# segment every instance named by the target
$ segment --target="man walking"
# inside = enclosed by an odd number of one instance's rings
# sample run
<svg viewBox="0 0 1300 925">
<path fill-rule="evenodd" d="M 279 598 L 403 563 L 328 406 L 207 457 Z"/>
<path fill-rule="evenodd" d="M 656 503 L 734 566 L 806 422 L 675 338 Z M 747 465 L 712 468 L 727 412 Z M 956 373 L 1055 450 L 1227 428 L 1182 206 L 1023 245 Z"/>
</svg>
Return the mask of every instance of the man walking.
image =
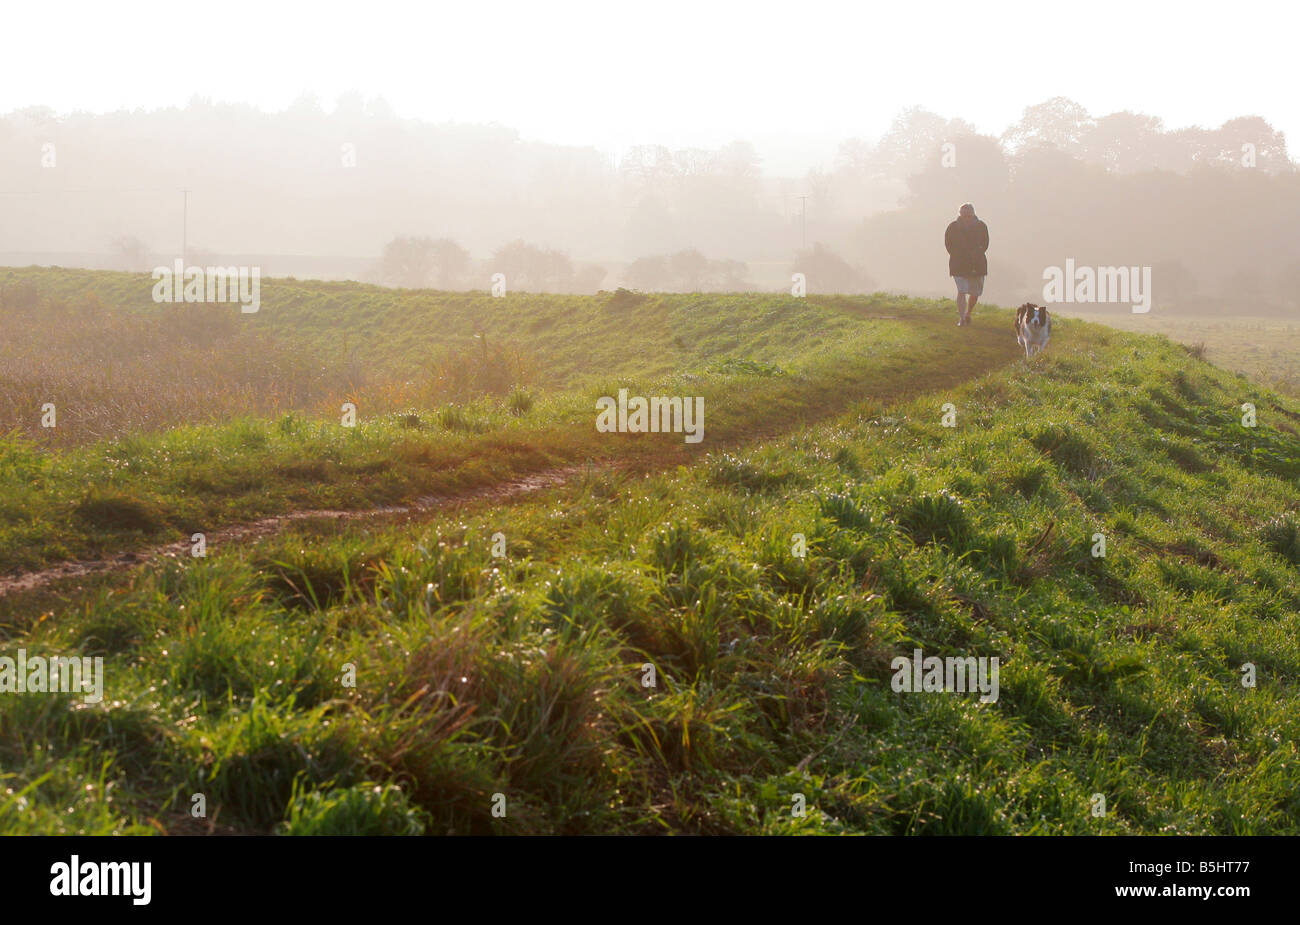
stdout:
<svg viewBox="0 0 1300 925">
<path fill-rule="evenodd" d="M 969 326 L 971 313 L 983 289 L 984 278 L 987 274 L 987 262 L 986 253 L 989 243 L 989 233 L 985 223 L 977 218 L 972 204 L 966 203 L 960 207 L 958 218 L 948 225 L 945 235 L 945 244 L 949 257 L 949 272 L 956 282 L 959 314 L 958 326 Z"/>
</svg>

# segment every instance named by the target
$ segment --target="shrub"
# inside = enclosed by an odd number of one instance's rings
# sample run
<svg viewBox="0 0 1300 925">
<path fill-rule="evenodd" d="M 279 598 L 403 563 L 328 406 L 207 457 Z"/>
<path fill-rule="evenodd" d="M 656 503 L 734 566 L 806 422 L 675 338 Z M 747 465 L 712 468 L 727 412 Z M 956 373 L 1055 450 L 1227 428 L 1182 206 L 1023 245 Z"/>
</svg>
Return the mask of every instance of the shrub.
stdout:
<svg viewBox="0 0 1300 925">
<path fill-rule="evenodd" d="M 630 309 L 640 305 L 646 301 L 648 297 L 644 294 L 620 287 L 606 300 L 606 307 L 616 310 Z"/>
<path fill-rule="evenodd" d="M 900 523 L 915 542 L 922 545 L 937 542 L 943 543 L 955 549 L 964 548 L 970 540 L 971 532 L 968 515 L 960 500 L 946 493 L 935 496 L 923 496 L 912 501 L 900 513 Z"/>
<path fill-rule="evenodd" d="M 681 524 L 674 524 L 657 530 L 651 544 L 651 561 L 666 572 L 672 574 L 682 574 L 692 563 L 709 560 L 711 550 L 706 538 L 687 525 Z"/>
<path fill-rule="evenodd" d="M 1096 453 L 1091 444 L 1083 437 L 1072 430 L 1068 425 L 1050 424 L 1038 431 L 1032 439 L 1033 445 L 1042 452 L 1046 453 L 1057 465 L 1076 475 L 1087 476 L 1096 465 Z"/>
<path fill-rule="evenodd" d="M 715 485 L 722 487 L 738 487 L 750 492 L 761 492 L 780 487 L 794 480 L 795 474 L 783 469 L 774 469 L 766 465 L 758 464 L 729 453 L 722 453 L 710 456 L 708 464 L 710 481 Z"/>
<path fill-rule="evenodd" d="M 320 835 L 375 836 L 416 836 L 424 834 L 428 824 L 428 815 L 421 809 L 411 805 L 404 792 L 397 785 L 366 782 L 346 788 L 326 791 L 316 790 L 295 792 L 285 821 L 281 827 L 281 834 L 296 836 Z"/>
<path fill-rule="evenodd" d="M 866 530 L 871 526 L 871 516 L 869 512 L 860 508 L 855 499 L 848 495 L 836 493 L 819 497 L 819 504 L 821 512 L 841 526 L 849 529 Z"/>
<path fill-rule="evenodd" d="M 1293 565 L 1300 565 L 1300 524 L 1293 516 L 1284 516 L 1276 519 L 1264 526 L 1261 539 L 1269 550 L 1281 556 Z"/>
<path fill-rule="evenodd" d="M 533 407 L 534 403 L 534 399 L 531 393 L 521 388 L 516 387 L 510 394 L 507 403 L 507 407 L 512 414 L 519 415 L 523 415 L 529 412 Z"/>
<path fill-rule="evenodd" d="M 153 533 L 161 526 L 161 518 L 152 506 L 141 500 L 120 492 L 93 488 L 74 508 L 74 516 L 89 527 L 106 530 L 136 530 L 146 533 Z"/>
<path fill-rule="evenodd" d="M 471 422 L 463 409 L 456 405 L 448 405 L 438 412 L 439 424 L 446 430 L 463 430 L 467 431 L 471 429 Z"/>
</svg>

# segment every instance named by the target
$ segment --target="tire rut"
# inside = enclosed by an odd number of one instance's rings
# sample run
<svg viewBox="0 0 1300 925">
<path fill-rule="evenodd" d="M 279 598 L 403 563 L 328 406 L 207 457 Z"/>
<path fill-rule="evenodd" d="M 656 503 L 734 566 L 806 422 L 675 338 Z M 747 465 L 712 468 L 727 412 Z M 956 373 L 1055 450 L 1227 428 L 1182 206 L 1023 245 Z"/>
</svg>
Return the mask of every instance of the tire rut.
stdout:
<svg viewBox="0 0 1300 925">
<path fill-rule="evenodd" d="M 549 469 L 476 489 L 448 494 L 423 496 L 409 503 L 357 510 L 305 509 L 222 527 L 205 535 L 206 544 L 216 546 L 231 542 L 252 540 L 275 534 L 294 522 L 318 519 L 331 519 L 342 522 L 386 520 L 444 511 L 463 504 L 484 501 L 501 502 L 561 485 L 586 472 L 605 470 L 584 465 Z M 190 540 L 182 540 L 139 551 L 126 551 L 102 558 L 65 561 L 43 569 L 0 577 L 0 596 L 38 590 L 60 581 L 144 565 L 166 558 L 181 558 L 190 552 Z"/>
</svg>

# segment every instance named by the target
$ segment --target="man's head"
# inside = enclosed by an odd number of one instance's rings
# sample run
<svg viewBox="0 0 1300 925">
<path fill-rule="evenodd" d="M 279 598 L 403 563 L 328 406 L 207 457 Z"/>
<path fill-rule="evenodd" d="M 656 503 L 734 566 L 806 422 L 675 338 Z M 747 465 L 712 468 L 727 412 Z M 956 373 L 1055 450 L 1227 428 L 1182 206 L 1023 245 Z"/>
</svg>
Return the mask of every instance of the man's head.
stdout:
<svg viewBox="0 0 1300 925">
<path fill-rule="evenodd" d="M 966 222 L 972 222 L 975 218 L 975 210 L 973 204 L 969 203 L 964 203 L 959 210 L 959 218 Z"/>
</svg>

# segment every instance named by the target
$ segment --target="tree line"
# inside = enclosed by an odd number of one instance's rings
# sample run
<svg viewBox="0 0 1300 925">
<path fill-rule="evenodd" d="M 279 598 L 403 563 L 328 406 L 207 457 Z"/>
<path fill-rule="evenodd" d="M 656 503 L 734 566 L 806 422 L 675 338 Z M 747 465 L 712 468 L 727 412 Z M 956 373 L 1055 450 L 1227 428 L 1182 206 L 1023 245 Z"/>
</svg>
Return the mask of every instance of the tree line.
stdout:
<svg viewBox="0 0 1300 925">
<path fill-rule="evenodd" d="M 712 149 L 640 145 L 614 157 L 590 147 L 537 143 L 499 125 L 436 124 L 399 117 L 382 100 L 347 93 L 330 110 L 308 95 L 278 114 L 196 98 L 183 108 L 60 116 L 38 106 L 0 116 L 0 169 L 6 174 L 6 221 L 0 224 L 0 251 L 9 254 L 99 254 L 123 268 L 139 269 L 180 254 L 184 189 L 188 189 L 188 252 L 192 258 L 237 255 L 312 255 L 315 260 L 337 259 L 336 275 L 367 276 L 393 285 L 488 286 L 485 272 L 504 272 L 512 288 L 581 292 L 618 285 L 683 291 L 789 287 L 791 272 L 807 272 L 810 291 L 856 291 L 867 286 L 938 295 L 949 289 L 941 233 L 961 202 L 972 201 L 991 228 L 989 299 L 1014 303 L 1035 295 L 1045 269 L 1072 258 L 1080 264 L 1152 266 L 1156 304 L 1163 310 L 1291 311 L 1299 307 L 1300 262 L 1291 245 L 1300 230 L 1300 180 L 1283 136 L 1258 116 L 1242 116 L 1212 128 L 1167 126 L 1156 116 L 1129 112 L 1094 115 L 1064 97 L 1032 105 L 998 135 L 920 108 L 907 109 L 876 139 L 847 139 L 828 163 L 800 177 L 770 176 L 753 144 L 740 140 Z"/>
</svg>

